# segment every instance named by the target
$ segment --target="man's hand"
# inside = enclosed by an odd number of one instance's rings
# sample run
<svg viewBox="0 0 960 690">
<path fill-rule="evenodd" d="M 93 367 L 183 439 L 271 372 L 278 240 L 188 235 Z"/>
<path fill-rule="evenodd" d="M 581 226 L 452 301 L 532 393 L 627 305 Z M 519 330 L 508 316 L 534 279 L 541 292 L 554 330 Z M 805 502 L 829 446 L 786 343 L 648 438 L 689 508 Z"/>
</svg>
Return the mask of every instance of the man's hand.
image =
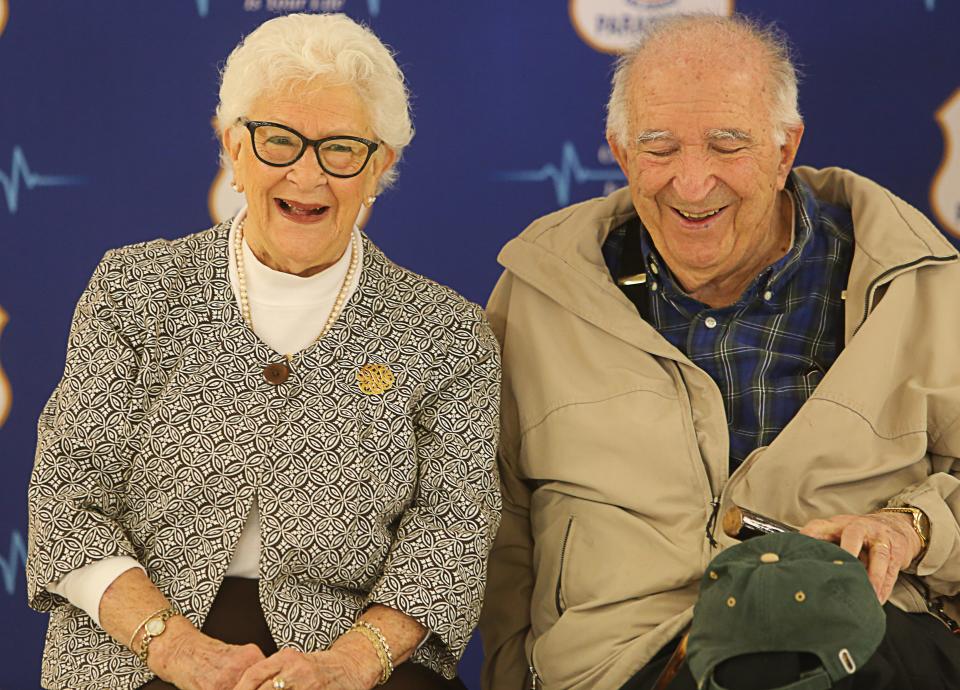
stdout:
<svg viewBox="0 0 960 690">
<path fill-rule="evenodd" d="M 873 513 L 865 515 L 839 515 L 829 519 L 814 519 L 801 528 L 800 532 L 805 535 L 839 544 L 839 546 L 861 560 L 866 566 L 869 579 L 874 588 L 881 603 L 885 603 L 889 598 L 900 571 L 908 567 L 919 554 L 922 546 L 919 537 L 913 528 L 911 516 L 897 513 Z"/>
</svg>

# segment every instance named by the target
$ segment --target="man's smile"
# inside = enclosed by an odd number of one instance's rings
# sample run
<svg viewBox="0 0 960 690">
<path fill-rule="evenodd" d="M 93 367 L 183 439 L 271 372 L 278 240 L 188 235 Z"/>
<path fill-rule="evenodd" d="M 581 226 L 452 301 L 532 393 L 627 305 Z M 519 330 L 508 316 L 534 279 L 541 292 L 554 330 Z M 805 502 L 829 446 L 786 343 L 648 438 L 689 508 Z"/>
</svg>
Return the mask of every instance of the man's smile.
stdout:
<svg viewBox="0 0 960 690">
<path fill-rule="evenodd" d="M 723 206 L 699 211 L 685 210 L 670 206 L 671 209 L 680 221 L 683 227 L 694 228 L 700 228 L 708 225 L 730 206 Z"/>
</svg>

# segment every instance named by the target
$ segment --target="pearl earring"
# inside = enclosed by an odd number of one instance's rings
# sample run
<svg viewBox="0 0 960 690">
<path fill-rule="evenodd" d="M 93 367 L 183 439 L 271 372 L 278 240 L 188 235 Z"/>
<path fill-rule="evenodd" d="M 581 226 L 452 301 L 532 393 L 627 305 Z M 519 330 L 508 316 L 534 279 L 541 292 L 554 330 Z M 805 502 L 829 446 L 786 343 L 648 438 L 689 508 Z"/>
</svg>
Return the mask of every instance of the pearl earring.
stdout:
<svg viewBox="0 0 960 690">
<path fill-rule="evenodd" d="M 235 181 L 231 183 L 231 186 L 234 192 L 240 193 L 244 190 L 243 189 L 242 185 Z"/>
<path fill-rule="evenodd" d="M 369 195 L 364 199 L 364 203 L 367 207 L 371 207 L 375 202 L 378 198 L 374 195 Z"/>
</svg>

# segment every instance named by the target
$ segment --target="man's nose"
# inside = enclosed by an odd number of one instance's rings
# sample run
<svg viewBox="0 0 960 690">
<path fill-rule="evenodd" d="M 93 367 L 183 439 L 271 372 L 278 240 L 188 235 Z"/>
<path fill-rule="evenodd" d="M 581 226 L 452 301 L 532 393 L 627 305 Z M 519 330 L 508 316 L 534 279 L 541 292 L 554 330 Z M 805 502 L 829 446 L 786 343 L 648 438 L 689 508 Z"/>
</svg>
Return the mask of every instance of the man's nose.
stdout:
<svg viewBox="0 0 960 690">
<path fill-rule="evenodd" d="M 680 153 L 677 162 L 677 168 L 672 183 L 679 197 L 684 201 L 695 202 L 704 200 L 710 193 L 716 184 L 716 180 L 711 162 L 708 156 L 701 152 L 688 151 Z"/>
</svg>

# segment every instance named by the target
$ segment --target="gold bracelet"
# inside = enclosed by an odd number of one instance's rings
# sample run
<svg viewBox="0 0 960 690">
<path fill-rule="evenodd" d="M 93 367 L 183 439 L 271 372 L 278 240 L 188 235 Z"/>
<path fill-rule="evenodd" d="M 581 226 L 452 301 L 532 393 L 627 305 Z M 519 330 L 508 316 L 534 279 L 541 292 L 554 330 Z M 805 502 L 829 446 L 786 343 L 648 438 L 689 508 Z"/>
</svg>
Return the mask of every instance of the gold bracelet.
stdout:
<svg viewBox="0 0 960 690">
<path fill-rule="evenodd" d="M 358 620 L 349 630 L 358 632 L 365 636 L 373 645 L 381 665 L 381 677 L 377 685 L 382 685 L 386 683 L 394 671 L 394 667 L 392 653 L 386 639 L 379 628 L 363 620 Z"/>
<path fill-rule="evenodd" d="M 146 624 L 149 621 L 153 618 L 163 613 L 167 608 L 167 606 L 152 613 L 148 616 L 135 628 L 127 646 L 133 651 L 133 645 L 138 633 Z"/>
<path fill-rule="evenodd" d="M 137 655 L 143 665 L 148 666 L 149 647 L 151 642 L 166 631 L 167 621 L 171 618 L 180 615 L 174 608 L 167 608 L 155 614 L 151 617 L 143 624 L 144 634 L 140 641 L 140 650 Z"/>
</svg>

